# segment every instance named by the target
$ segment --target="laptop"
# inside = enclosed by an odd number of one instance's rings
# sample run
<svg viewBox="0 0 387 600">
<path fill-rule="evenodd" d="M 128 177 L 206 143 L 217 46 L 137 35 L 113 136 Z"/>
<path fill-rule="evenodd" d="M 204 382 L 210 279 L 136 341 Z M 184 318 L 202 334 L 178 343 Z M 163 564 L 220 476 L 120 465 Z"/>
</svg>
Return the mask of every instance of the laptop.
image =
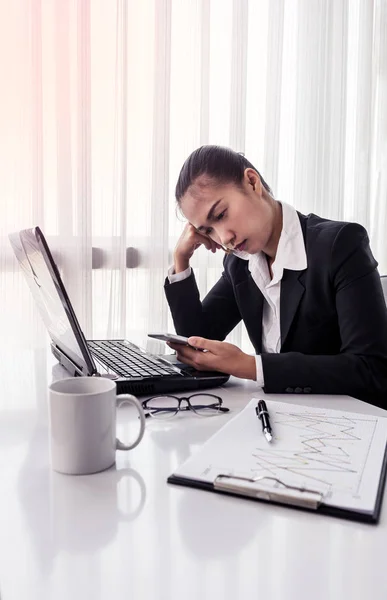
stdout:
<svg viewBox="0 0 387 600">
<path fill-rule="evenodd" d="M 148 353 L 135 344 L 125 339 L 111 340 L 96 340 L 86 341 L 47 242 L 40 228 L 36 227 L 18 232 L 9 235 L 11 244 L 50 336 L 52 353 L 68 372 L 72 376 L 99 376 L 111 378 L 117 383 L 117 393 L 127 393 L 137 395 L 150 395 L 179 392 L 187 390 L 192 391 L 221 386 L 229 379 L 229 375 L 219 372 L 199 371 L 176 361 L 175 355 L 156 355 Z"/>
</svg>

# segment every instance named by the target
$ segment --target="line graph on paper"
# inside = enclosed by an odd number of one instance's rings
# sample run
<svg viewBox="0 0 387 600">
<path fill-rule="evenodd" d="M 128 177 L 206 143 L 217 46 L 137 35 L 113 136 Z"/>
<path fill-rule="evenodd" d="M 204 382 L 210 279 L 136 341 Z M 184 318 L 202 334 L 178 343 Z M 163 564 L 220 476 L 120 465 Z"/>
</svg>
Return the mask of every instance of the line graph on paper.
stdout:
<svg viewBox="0 0 387 600">
<path fill-rule="evenodd" d="M 277 487 L 281 485 L 275 479 L 285 484 L 321 492 L 328 503 L 350 506 L 362 506 L 366 500 L 372 502 L 376 493 L 386 440 L 387 419 L 342 411 L 317 409 L 271 401 L 269 409 L 274 437 L 272 443 L 268 443 L 262 434 L 261 423 L 256 419 L 253 400 L 242 412 L 207 443 L 200 454 L 191 458 L 183 470 L 186 476 L 195 476 L 204 481 L 214 481 L 219 474 L 256 479 L 265 477 L 274 479 L 261 481 L 262 486 Z"/>
<path fill-rule="evenodd" d="M 360 415 L 348 417 L 343 415 L 334 416 L 325 411 L 317 412 L 296 412 L 276 411 L 272 420 L 277 443 L 270 448 L 260 445 L 252 450 L 252 464 L 250 468 L 251 477 L 267 475 L 281 479 L 302 480 L 302 485 L 322 487 L 327 491 L 334 485 L 336 491 L 346 492 L 356 497 L 359 492 L 365 467 L 378 419 Z M 287 440 L 286 448 L 281 442 L 282 438 Z"/>
</svg>

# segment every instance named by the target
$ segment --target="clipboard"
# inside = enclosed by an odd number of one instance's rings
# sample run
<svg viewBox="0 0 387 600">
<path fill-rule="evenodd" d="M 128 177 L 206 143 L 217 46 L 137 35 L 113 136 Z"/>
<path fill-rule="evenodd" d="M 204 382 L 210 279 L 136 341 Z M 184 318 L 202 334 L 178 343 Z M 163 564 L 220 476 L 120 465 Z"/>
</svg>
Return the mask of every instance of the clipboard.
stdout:
<svg viewBox="0 0 387 600">
<path fill-rule="evenodd" d="M 387 471 L 387 419 L 342 411 L 326 410 L 275 402 L 267 402 L 274 434 L 274 443 L 279 436 L 281 443 L 271 445 L 264 440 L 260 423 L 254 411 L 258 399 L 253 399 L 247 406 L 211 438 L 191 457 L 167 479 L 168 483 L 265 502 L 356 521 L 376 524 L 380 517 Z M 317 451 L 319 462 L 328 454 L 331 466 L 338 468 L 341 456 L 345 455 L 343 473 L 332 470 L 331 479 L 339 482 L 333 485 L 325 471 L 326 465 L 318 472 L 313 471 L 315 459 L 305 461 L 307 478 L 299 485 L 302 474 L 284 469 L 279 459 L 286 449 L 287 464 L 291 465 L 291 450 L 299 460 L 297 442 L 309 444 L 310 437 L 305 441 L 305 433 L 299 425 L 303 419 L 312 423 L 311 429 L 319 434 L 318 427 L 313 427 L 316 421 L 323 431 L 323 452 Z M 265 456 L 276 458 L 277 464 L 274 475 L 272 461 L 270 465 L 271 472 L 251 474 L 246 474 L 246 461 L 251 463 L 250 450 L 258 443 Z M 297 433 L 291 432 L 290 439 L 283 439 L 290 421 L 291 428 L 297 422 Z M 353 489 L 340 490 L 341 480 L 345 480 L 347 475 L 347 481 L 343 481 L 344 489 L 348 482 L 352 482 Z M 335 447 L 340 449 L 336 463 L 332 459 Z M 222 453 L 226 448 L 230 456 L 224 456 L 223 467 L 217 466 L 223 459 Z M 321 477 L 325 478 L 329 488 L 321 489 Z M 319 481 L 319 486 L 312 485 L 313 477 Z M 230 464 L 232 469 L 224 468 L 224 464 Z M 278 475 L 282 471 L 287 478 Z M 314 443 L 318 446 L 315 436 Z M 233 455 L 234 449 L 238 456 Z"/>
</svg>

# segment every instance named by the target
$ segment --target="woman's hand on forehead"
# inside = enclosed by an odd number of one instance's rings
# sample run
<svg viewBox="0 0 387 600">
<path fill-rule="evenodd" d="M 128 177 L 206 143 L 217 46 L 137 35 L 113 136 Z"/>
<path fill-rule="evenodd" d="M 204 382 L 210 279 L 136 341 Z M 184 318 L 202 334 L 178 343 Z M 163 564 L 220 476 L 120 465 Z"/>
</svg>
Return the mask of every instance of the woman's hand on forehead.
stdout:
<svg viewBox="0 0 387 600">
<path fill-rule="evenodd" d="M 212 242 L 212 245 L 215 245 L 215 250 L 211 249 L 213 248 L 207 248 L 214 252 L 218 249 L 222 249 L 224 252 L 228 253 L 232 253 L 232 249 L 230 249 L 226 247 L 212 238 L 211 237 L 210 235 L 198 230 L 191 224 L 192 226 L 199 235 L 206 238 Z"/>
</svg>

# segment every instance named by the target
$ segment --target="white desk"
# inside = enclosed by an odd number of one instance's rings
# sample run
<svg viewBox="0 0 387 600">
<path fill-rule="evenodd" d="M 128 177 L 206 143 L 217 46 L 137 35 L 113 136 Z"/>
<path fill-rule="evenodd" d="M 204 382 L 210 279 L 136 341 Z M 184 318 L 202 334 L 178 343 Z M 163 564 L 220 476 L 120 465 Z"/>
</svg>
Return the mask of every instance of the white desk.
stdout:
<svg viewBox="0 0 387 600">
<path fill-rule="evenodd" d="M 378 526 L 356 523 L 257 502 L 213 494 L 166 484 L 167 476 L 229 418 L 245 405 L 255 390 L 254 384 L 232 381 L 219 391 L 226 405 L 233 410 L 228 415 L 205 419 L 191 414 L 181 415 L 167 422 L 153 421 L 148 424 L 143 442 L 128 454 L 118 452 L 116 469 L 88 477 L 68 477 L 51 472 L 49 468 L 47 425 L 47 385 L 52 376 L 52 360 L 45 350 L 21 354 L 26 366 L 22 374 L 15 354 L 1 352 L 2 390 L 0 402 L 0 600 L 118 600 L 131 598 L 163 600 L 247 600 L 261 598 L 269 600 L 344 600 L 385 599 L 387 595 L 387 570 L 385 566 L 387 539 L 386 504 Z M 350 398 L 288 395 L 270 397 L 279 400 L 386 415 L 383 411 Z M 119 437 L 127 435 L 127 408 L 119 411 Z"/>
</svg>

